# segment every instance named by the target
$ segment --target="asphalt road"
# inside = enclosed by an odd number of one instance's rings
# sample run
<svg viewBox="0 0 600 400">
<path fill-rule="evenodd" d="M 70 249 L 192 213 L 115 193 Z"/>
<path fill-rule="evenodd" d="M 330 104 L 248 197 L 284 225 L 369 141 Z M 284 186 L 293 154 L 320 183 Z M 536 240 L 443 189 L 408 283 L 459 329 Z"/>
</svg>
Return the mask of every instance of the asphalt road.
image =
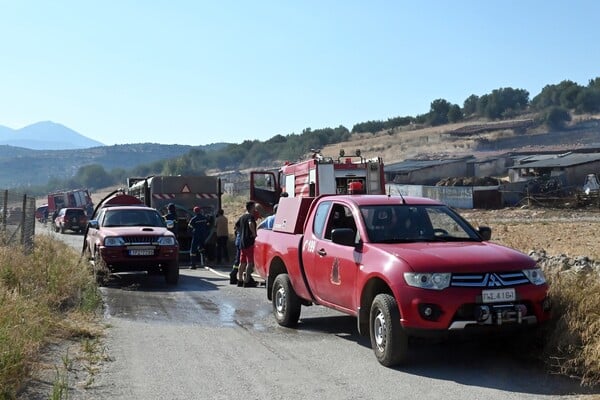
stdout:
<svg viewBox="0 0 600 400">
<path fill-rule="evenodd" d="M 404 399 L 530 399 L 585 398 L 594 393 L 579 386 L 576 381 L 545 373 L 539 365 L 521 359 L 513 352 L 507 351 L 512 341 L 454 339 L 442 342 L 420 341 L 412 343 L 408 363 L 398 368 L 385 368 L 378 364 L 367 339 L 357 335 L 354 318 L 317 306 L 303 308 L 298 329 L 289 329 L 278 326 L 273 318 L 264 287 L 245 288 L 229 285 L 226 267 L 197 270 L 181 269 L 180 283 L 175 287 L 166 286 L 162 277 L 135 274 L 118 276 L 102 289 L 105 322 L 110 326 L 102 343 L 111 360 L 102 364 L 91 387 L 71 393 L 69 399 Z M 75 234 L 52 234 L 80 250 L 83 236 Z"/>
</svg>

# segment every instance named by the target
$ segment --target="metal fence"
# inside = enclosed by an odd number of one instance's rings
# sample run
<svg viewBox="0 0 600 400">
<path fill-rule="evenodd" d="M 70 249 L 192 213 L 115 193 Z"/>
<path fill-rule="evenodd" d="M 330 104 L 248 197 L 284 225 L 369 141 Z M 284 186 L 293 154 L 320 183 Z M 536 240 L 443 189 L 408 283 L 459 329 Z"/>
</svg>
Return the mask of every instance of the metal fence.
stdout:
<svg viewBox="0 0 600 400">
<path fill-rule="evenodd" d="M 20 245 L 27 249 L 31 249 L 33 245 L 33 240 L 35 232 L 35 221 L 36 201 L 34 197 L 21 193 L 3 189 L 0 201 L 0 245 L 4 246 L 13 245 Z"/>
</svg>

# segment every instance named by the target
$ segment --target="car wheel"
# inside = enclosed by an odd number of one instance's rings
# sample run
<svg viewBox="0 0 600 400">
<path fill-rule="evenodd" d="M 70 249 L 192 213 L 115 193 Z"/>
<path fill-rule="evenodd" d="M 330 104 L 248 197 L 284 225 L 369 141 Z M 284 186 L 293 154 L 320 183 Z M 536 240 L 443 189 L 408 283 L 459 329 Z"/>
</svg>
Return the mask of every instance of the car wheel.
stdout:
<svg viewBox="0 0 600 400">
<path fill-rule="evenodd" d="M 398 306 L 394 297 L 388 294 L 379 294 L 375 298 L 371 306 L 369 322 L 369 327 L 371 343 L 376 357 L 380 364 L 388 367 L 396 365 L 404 361 L 406 358 L 408 347 L 408 336 L 400 324 L 400 314 Z"/>
<path fill-rule="evenodd" d="M 60 233 L 63 234 L 65 233 L 65 230 L 64 225 L 61 225 L 60 228 Z"/>
<path fill-rule="evenodd" d="M 168 264 L 165 268 L 165 279 L 166 283 L 171 285 L 175 285 L 178 283 L 179 277 L 179 266 L 177 261 L 175 261 Z"/>
<path fill-rule="evenodd" d="M 298 323 L 301 311 L 301 303 L 291 284 L 288 274 L 279 274 L 274 281 L 272 292 L 272 305 L 275 318 L 279 325 L 287 327 L 295 327 Z"/>
<path fill-rule="evenodd" d="M 54 226 L 54 230 L 55 232 L 59 232 L 59 227 L 55 225 Z"/>
</svg>

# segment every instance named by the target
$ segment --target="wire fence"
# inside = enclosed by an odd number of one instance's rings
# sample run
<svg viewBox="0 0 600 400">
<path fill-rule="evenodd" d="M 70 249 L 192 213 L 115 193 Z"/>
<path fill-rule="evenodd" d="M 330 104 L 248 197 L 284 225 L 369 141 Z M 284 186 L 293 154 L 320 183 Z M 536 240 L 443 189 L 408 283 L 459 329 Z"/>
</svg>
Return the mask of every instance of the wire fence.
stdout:
<svg viewBox="0 0 600 400">
<path fill-rule="evenodd" d="M 36 210 L 36 202 L 35 197 L 25 194 L 9 190 L 4 190 L 1 192 L 0 207 L 0 246 L 20 245 L 27 250 L 32 249 L 35 232 Z"/>
</svg>

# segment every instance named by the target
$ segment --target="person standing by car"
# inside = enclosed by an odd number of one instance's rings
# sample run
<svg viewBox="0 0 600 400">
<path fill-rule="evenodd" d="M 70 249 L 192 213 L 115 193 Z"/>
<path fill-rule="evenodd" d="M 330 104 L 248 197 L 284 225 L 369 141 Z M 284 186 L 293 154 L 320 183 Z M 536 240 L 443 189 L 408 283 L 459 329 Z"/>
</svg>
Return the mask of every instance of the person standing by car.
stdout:
<svg viewBox="0 0 600 400">
<path fill-rule="evenodd" d="M 228 219 L 224 215 L 224 209 L 219 209 L 215 222 L 216 228 L 216 261 L 219 265 L 222 261 L 229 262 L 229 256 L 227 247 L 228 241 Z"/>
<path fill-rule="evenodd" d="M 43 209 L 43 224 L 46 225 L 47 225 L 48 218 L 49 214 L 48 211 L 48 207 L 47 207 Z"/>
<path fill-rule="evenodd" d="M 171 230 L 175 235 L 177 238 L 177 225 L 178 219 L 175 204 L 171 203 L 169 203 L 167 207 L 167 214 L 165 214 L 163 218 L 167 221 L 171 220 L 174 224 L 174 226 Z"/>
<path fill-rule="evenodd" d="M 192 231 L 192 236 L 190 252 L 191 269 L 196 269 L 196 264 L 198 261 L 198 255 L 203 256 L 204 246 L 209 230 L 209 222 L 206 216 L 201 211 L 200 207 L 196 206 L 193 209 L 195 216 L 191 218 L 188 224 L 188 228 Z M 201 259 L 199 263 L 203 263 Z"/>
<path fill-rule="evenodd" d="M 253 287 L 257 286 L 257 282 L 253 279 L 251 275 L 254 269 L 254 243 L 256 236 L 256 220 L 255 218 L 256 206 L 254 202 L 250 201 L 246 203 L 246 211 L 235 223 L 240 235 L 240 262 L 238 272 L 237 282 L 238 286 L 249 287 Z"/>
</svg>

